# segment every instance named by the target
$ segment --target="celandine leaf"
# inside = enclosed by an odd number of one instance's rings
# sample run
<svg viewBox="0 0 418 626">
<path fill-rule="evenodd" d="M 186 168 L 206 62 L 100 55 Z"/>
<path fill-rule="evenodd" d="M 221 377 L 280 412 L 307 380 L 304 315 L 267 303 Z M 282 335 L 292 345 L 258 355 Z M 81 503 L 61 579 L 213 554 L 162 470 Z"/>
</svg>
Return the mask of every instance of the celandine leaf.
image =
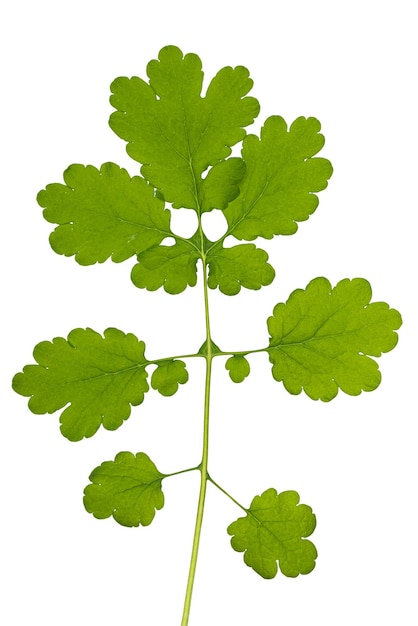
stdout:
<svg viewBox="0 0 418 626">
<path fill-rule="evenodd" d="M 259 111 L 259 104 L 254 98 L 245 97 L 253 85 L 246 67 L 226 67 L 220 70 L 208 87 L 205 97 L 201 96 L 203 76 L 200 58 L 195 54 L 185 54 L 175 46 L 167 46 L 160 51 L 158 59 L 150 62 L 146 68 L 150 84 L 137 77 L 130 78 L 119 77 L 111 85 L 112 94 L 110 102 L 118 110 L 111 115 L 109 123 L 116 134 L 128 142 L 127 151 L 130 156 L 144 165 L 141 169 L 142 175 L 164 194 L 166 200 L 173 203 L 174 208 L 186 207 L 201 211 L 203 188 L 201 176 L 208 167 L 215 165 L 230 155 L 231 147 L 245 137 L 244 127 L 252 123 Z M 222 186 L 225 190 L 225 196 L 220 199 L 218 190 L 217 202 L 224 205 L 237 192 L 231 190 L 237 180 L 234 171 L 231 183 L 225 185 L 225 177 Z M 205 210 L 211 210 L 211 201 L 207 201 L 208 189 L 206 189 Z M 220 172 L 212 174 L 218 181 Z"/>
<path fill-rule="evenodd" d="M 73 442 L 95 434 L 101 424 L 107 429 L 115 430 L 129 417 L 132 406 L 141 404 L 148 389 L 146 366 L 149 364 L 144 354 L 145 344 L 132 334 L 126 334 L 114 328 L 106 329 L 103 336 L 89 328 L 71 330 L 67 340 L 63 338 L 56 338 L 51 342 L 42 342 L 34 348 L 34 357 L 38 364 L 25 366 L 22 373 L 18 373 L 13 380 L 13 389 L 24 396 L 30 396 L 29 407 L 34 414 L 52 413 L 69 404 L 60 417 L 62 434 Z"/>
<path fill-rule="evenodd" d="M 357 395 L 364 391 L 374 390 L 380 384 L 381 376 L 377 364 L 370 356 L 377 357 L 395 347 L 398 337 L 395 331 L 402 325 L 400 313 L 383 302 L 369 303 L 372 295 L 370 284 L 364 279 L 342 280 L 333 289 L 326 278 L 320 277 L 311 281 L 305 290 L 299 289 L 292 293 L 286 303 L 278 303 L 268 321 L 270 341 L 268 350 L 273 376 L 278 381 L 282 381 L 288 392 L 298 395 L 303 389 L 308 396 L 315 400 L 329 401 L 336 396 L 339 388 L 349 395 Z"/>
<path fill-rule="evenodd" d="M 184 362 L 180 360 L 175 360 L 171 359 L 165 361 L 159 362 L 157 367 L 151 377 L 151 385 L 153 389 L 157 390 L 164 396 L 172 396 L 177 392 L 179 385 L 188 382 L 188 373 Z"/>
<path fill-rule="evenodd" d="M 314 118 L 299 117 L 288 129 L 285 121 L 280 116 L 273 116 L 267 119 L 261 131 L 260 139 L 254 135 L 247 136 L 243 142 L 242 154 L 246 167 L 246 172 L 240 186 L 240 195 L 225 209 L 225 216 L 229 225 L 228 232 L 238 239 L 252 240 L 259 236 L 270 240 L 275 235 L 290 235 L 297 231 L 297 222 L 306 220 L 314 212 L 318 205 L 318 197 L 313 193 L 324 189 L 332 173 L 331 162 L 322 158 L 312 158 L 324 145 L 324 136 L 319 134 L 320 122 Z"/>
<path fill-rule="evenodd" d="M 59 225 L 50 236 L 50 243 L 55 252 L 69 256 L 75 256 L 75 260 L 83 266 L 106 261 L 110 256 L 114 262 L 120 262 L 159 243 L 167 236 L 174 236 L 170 229 L 170 212 L 164 208 L 164 202 L 155 196 L 154 189 L 142 178 L 138 176 L 131 178 L 125 170 L 112 163 L 104 163 L 99 170 L 92 166 L 72 165 L 64 173 L 65 185 L 56 183 L 47 185 L 46 189 L 39 192 L 37 199 L 40 206 L 45 208 L 43 213 L 46 220 Z"/>
<path fill-rule="evenodd" d="M 231 248 L 223 248 L 221 243 L 214 245 L 207 255 L 207 260 L 209 268 L 208 281 L 208 286 L 213 289 L 219 287 L 220 291 L 226 295 L 235 295 L 244 287 L 248 289 L 258 290 L 263 286 L 269 285 L 273 280 L 275 276 L 275 272 L 272 266 L 267 262 L 268 258 L 268 254 L 263 250 L 259 249 L 253 244 L 243 244 L 235 246 Z"/>
<path fill-rule="evenodd" d="M 260 495 L 254 498 L 246 516 L 235 521 L 227 529 L 228 534 L 232 535 L 231 544 L 234 550 L 244 553 L 244 562 L 262 577 L 268 579 L 275 577 L 278 570 L 277 561 L 282 573 L 289 577 L 295 577 L 301 574 L 308 574 L 314 569 L 317 552 L 314 544 L 305 538 L 312 534 L 316 525 L 316 519 L 310 507 L 304 504 L 299 504 L 300 497 L 296 491 L 287 491 L 277 494 L 276 489 L 270 488 Z"/>
<path fill-rule="evenodd" d="M 156 510 L 160 510 L 164 504 L 164 497 L 161 487 L 162 479 L 166 476 L 158 471 L 155 465 L 145 453 L 139 453 L 135 455 L 129 452 L 119 452 L 113 461 L 104 462 L 92 472 L 89 478 L 92 484 L 88 485 L 84 491 L 84 505 L 87 511 L 100 520 L 112 516 L 119 524 L 130 527 L 142 525 L 146 526 L 150 524 L 154 518 Z"/>
<path fill-rule="evenodd" d="M 133 176 L 111 162 L 98 168 L 73 164 L 64 173 L 64 184 L 50 184 L 37 195 L 46 220 L 57 225 L 50 238 L 52 248 L 84 265 L 138 258 L 130 276 L 137 287 L 152 291 L 162 288 L 169 294 L 178 294 L 197 283 L 197 260 L 202 261 L 206 338 L 197 353 L 181 357 L 205 357 L 206 369 L 202 460 L 199 466 L 178 471 L 171 475 L 200 470 L 201 481 L 193 547 L 182 623 L 188 622 L 199 539 L 204 514 L 205 484 L 209 481 L 229 496 L 208 474 L 209 400 L 212 357 L 232 354 L 224 364 L 233 383 L 243 382 L 250 372 L 247 354 L 267 351 L 274 376 L 292 395 L 305 391 L 312 399 L 332 400 L 340 389 L 353 396 L 376 388 L 381 380 L 378 366 L 372 358 L 395 347 L 401 315 L 383 302 L 371 303 L 371 287 L 365 279 L 343 280 L 333 289 L 326 278 L 316 278 L 303 290 L 293 291 L 286 303 L 278 303 L 268 321 L 269 345 L 261 349 L 225 353 L 211 340 L 207 287 L 235 296 L 243 288 L 257 290 L 272 283 L 275 273 L 266 253 L 250 242 L 225 248 L 230 236 L 246 241 L 296 233 L 299 223 L 309 218 L 318 206 L 317 193 L 326 188 L 333 169 L 328 159 L 314 157 L 325 145 L 318 119 L 299 117 L 289 127 L 279 115 L 267 119 L 259 136 L 246 136 L 246 128 L 259 113 L 258 101 L 247 96 L 253 85 L 246 67 L 225 67 L 218 72 L 202 97 L 203 73 L 199 57 L 168 45 L 147 65 L 148 82 L 138 78 L 117 78 L 112 84 L 111 103 L 116 110 L 108 122 L 116 134 L 127 142 L 127 153 L 142 165 L 141 176 Z M 148 362 L 143 341 L 110 327 L 101 335 L 89 328 L 73 330 L 67 337 L 37 344 L 33 353 L 37 364 L 28 365 L 12 379 L 15 391 L 29 398 L 29 408 L 36 414 L 61 410 L 61 433 L 73 442 L 93 435 L 101 426 L 115 430 L 129 417 L 132 406 L 141 404 L 148 389 L 146 366 L 155 365 L 150 386 L 164 396 L 171 396 L 189 379 L 184 361 L 172 356 Z M 233 549 L 244 554 L 244 562 L 263 578 L 273 578 L 279 570 L 290 578 L 313 571 L 318 552 L 309 538 L 317 521 L 310 507 L 301 503 L 296 491 L 279 492 L 272 488 L 255 497 L 247 510 L 230 496 L 246 513 L 227 527 Z M 122 452 L 93 470 L 84 493 L 85 509 L 99 519 L 112 517 L 123 526 L 149 525 L 164 504 L 162 481 L 165 477 L 145 453 Z M 193 233 L 189 238 L 172 233 L 166 201 L 174 208 L 195 209 Z M 202 215 L 215 209 L 223 212 L 223 227 L 214 219 L 218 241 L 210 241 L 203 229 L 211 223 Z M 232 147 L 242 140 L 241 158 L 231 157 Z"/>
</svg>

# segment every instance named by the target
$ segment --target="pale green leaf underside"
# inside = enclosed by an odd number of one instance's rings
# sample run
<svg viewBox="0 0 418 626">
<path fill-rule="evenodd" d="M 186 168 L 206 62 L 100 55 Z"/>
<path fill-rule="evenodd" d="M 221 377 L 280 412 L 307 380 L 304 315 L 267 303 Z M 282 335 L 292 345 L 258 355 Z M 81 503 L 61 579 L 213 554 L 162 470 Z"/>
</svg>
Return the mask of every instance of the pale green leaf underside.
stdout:
<svg viewBox="0 0 418 626">
<path fill-rule="evenodd" d="M 243 244 L 235 246 L 231 248 L 223 248 L 221 244 L 217 244 L 207 255 L 207 259 L 209 267 L 208 282 L 208 286 L 213 289 L 219 287 L 220 291 L 227 295 L 235 295 L 244 287 L 249 289 L 256 290 L 271 283 L 275 276 L 275 272 L 272 266 L 267 262 L 268 256 L 264 250 L 259 249 L 253 244 Z"/>
<path fill-rule="evenodd" d="M 230 155 L 232 147 L 245 136 L 244 127 L 252 123 L 259 111 L 259 103 L 253 98 L 246 96 L 253 84 L 245 67 L 225 67 L 212 79 L 205 96 L 201 96 L 203 74 L 199 57 L 193 53 L 184 55 L 176 46 L 167 46 L 160 51 L 158 60 L 151 61 L 147 67 L 149 83 L 137 77 L 129 78 L 119 77 L 112 84 L 111 104 L 118 110 L 110 116 L 110 125 L 116 134 L 128 142 L 127 151 L 130 156 L 144 165 L 141 169 L 142 175 L 163 193 L 166 200 L 172 203 L 175 208 L 185 207 L 197 210 L 202 201 L 201 175 L 209 166 L 213 166 Z M 204 210 L 210 210 L 210 204 Z"/>
<path fill-rule="evenodd" d="M 229 375 L 232 381 L 236 383 L 243 382 L 245 378 L 249 375 L 250 371 L 250 366 L 247 360 L 244 356 L 240 355 L 234 355 L 227 360 L 225 364 L 226 369 L 229 371 Z"/>
<path fill-rule="evenodd" d="M 116 262 L 120 262 L 159 243 L 167 236 L 172 236 L 170 229 L 170 212 L 164 208 L 164 202 L 155 196 L 154 189 L 142 178 L 138 176 L 131 178 L 125 170 L 112 163 L 104 163 L 99 170 L 92 166 L 72 165 L 64 173 L 65 185 L 56 183 L 48 185 L 45 190 L 39 192 L 37 199 L 40 206 L 45 207 L 44 218 L 50 222 L 60 224 L 50 235 L 51 246 L 57 253 L 75 257 L 76 261 L 82 265 L 88 265 L 104 261 L 110 257 Z"/>
<path fill-rule="evenodd" d="M 72 330 L 67 339 L 57 337 L 51 342 L 42 342 L 34 348 L 34 357 L 39 365 L 28 365 L 13 378 L 13 389 L 24 396 L 30 396 L 29 407 L 34 414 L 52 413 L 68 405 L 60 416 L 62 434 L 73 442 L 95 434 L 101 424 L 107 429 L 115 430 L 130 416 L 131 406 L 141 405 L 148 388 L 146 367 L 149 363 L 144 356 L 145 344 L 132 334 L 126 334 L 114 328 L 107 329 L 103 336 L 89 328 Z"/>
<path fill-rule="evenodd" d="M 370 356 L 376 357 L 394 348 L 397 342 L 397 331 L 402 322 L 400 314 L 383 302 L 369 303 L 372 295 L 370 284 L 363 278 L 341 280 L 333 289 L 327 279 L 321 277 L 311 281 L 305 290 L 299 289 L 292 293 L 286 303 L 278 303 L 268 321 L 270 341 L 268 350 L 273 376 L 278 381 L 282 381 L 288 392 L 298 395 L 303 389 L 308 396 L 315 400 L 329 401 L 337 395 L 339 389 L 350 395 L 357 395 L 364 391 L 374 390 L 380 384 L 381 376 L 377 364 Z"/>
<path fill-rule="evenodd" d="M 308 574 L 314 569 L 317 552 L 314 544 L 305 538 L 312 534 L 316 525 L 316 519 L 310 507 L 299 503 L 299 495 L 294 491 L 288 491 L 277 494 L 276 490 L 272 488 L 254 498 L 246 516 L 235 521 L 227 528 L 228 534 L 232 535 L 231 544 L 234 550 L 244 553 L 244 562 L 261 576 L 267 579 L 274 578 L 278 570 L 277 561 L 282 573 L 289 577 L 295 577 L 301 574 Z"/>
<path fill-rule="evenodd" d="M 150 524 L 154 518 L 156 510 L 160 510 L 164 504 L 164 497 L 161 487 L 162 480 L 165 475 L 160 473 L 154 464 L 145 453 L 138 453 L 134 455 L 129 452 L 119 452 L 113 461 L 104 462 L 92 472 L 89 478 L 92 484 L 88 485 L 84 491 L 84 505 L 87 511 L 99 519 L 104 519 L 112 516 L 119 524 L 130 527 L 142 525 L 146 526 Z"/>
<path fill-rule="evenodd" d="M 277 115 L 267 119 L 261 131 L 260 139 L 254 135 L 248 135 L 243 142 L 242 155 L 246 165 L 246 172 L 240 185 L 240 195 L 224 210 L 228 225 L 228 233 L 239 239 L 252 240 L 260 236 L 269 239 L 276 235 L 289 235 L 295 233 L 298 227 L 297 222 L 307 220 L 318 206 L 318 199 L 314 192 L 318 192 L 324 189 L 332 173 L 332 167 L 329 161 L 323 158 L 312 158 L 324 145 L 324 137 L 319 133 L 320 123 L 314 118 L 300 117 L 294 121 L 288 130 L 285 120 Z"/>
<path fill-rule="evenodd" d="M 179 384 L 185 384 L 188 380 L 188 375 L 184 361 L 170 359 L 170 360 L 159 362 L 157 367 L 151 377 L 151 385 L 153 389 L 158 390 L 161 395 L 166 396 L 171 396 L 178 391 Z"/>
</svg>

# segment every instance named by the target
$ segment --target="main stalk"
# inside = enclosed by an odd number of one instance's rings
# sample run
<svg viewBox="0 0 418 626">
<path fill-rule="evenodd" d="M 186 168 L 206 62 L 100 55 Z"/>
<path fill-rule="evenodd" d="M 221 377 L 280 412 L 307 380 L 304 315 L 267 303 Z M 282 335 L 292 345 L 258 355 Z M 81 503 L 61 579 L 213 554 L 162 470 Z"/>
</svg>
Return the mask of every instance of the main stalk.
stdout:
<svg viewBox="0 0 418 626">
<path fill-rule="evenodd" d="M 205 309 L 206 345 L 207 348 L 205 357 L 206 361 L 204 404 L 203 442 L 202 457 L 199 467 L 201 474 L 199 496 L 191 557 L 181 626 L 188 626 L 193 587 L 196 569 L 203 517 L 207 483 L 208 479 L 208 460 L 209 438 L 209 420 L 210 388 L 212 361 L 212 346 L 210 328 L 208 298 L 207 271 L 207 265 L 203 258 L 203 277 Z"/>
</svg>

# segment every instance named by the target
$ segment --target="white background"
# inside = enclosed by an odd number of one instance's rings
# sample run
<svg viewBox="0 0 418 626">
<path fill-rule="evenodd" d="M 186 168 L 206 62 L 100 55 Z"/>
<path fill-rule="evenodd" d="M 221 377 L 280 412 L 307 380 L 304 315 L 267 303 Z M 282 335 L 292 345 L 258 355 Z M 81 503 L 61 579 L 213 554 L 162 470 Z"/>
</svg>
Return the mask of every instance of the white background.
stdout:
<svg viewBox="0 0 418 626">
<path fill-rule="evenodd" d="M 257 133 L 264 118 L 278 113 L 290 122 L 301 115 L 318 117 L 327 141 L 321 154 L 332 161 L 335 172 L 315 214 L 291 237 L 262 242 L 278 275 L 270 287 L 231 298 L 211 292 L 212 338 L 225 350 L 263 347 L 267 343 L 266 320 L 276 303 L 317 276 L 326 275 L 333 284 L 345 277 L 365 276 L 373 286 L 374 300 L 385 300 L 402 312 L 404 320 L 397 349 L 379 360 L 384 380 L 377 391 L 352 398 L 341 393 L 329 404 L 311 401 L 304 395 L 292 397 L 272 379 L 266 354 L 251 358 L 252 375 L 240 386 L 230 382 L 220 358 L 215 361 L 212 402 L 210 472 L 247 507 L 255 495 L 273 486 L 279 491 L 294 488 L 315 511 L 319 525 L 312 537 L 320 554 L 312 575 L 264 581 L 242 563 L 242 555 L 231 550 L 226 528 L 242 511 L 209 486 L 190 626 L 274 625 L 299 626 L 308 622 L 324 626 L 417 624 L 417 555 L 416 370 L 416 188 L 417 172 L 416 25 L 413 2 L 327 2 L 161 1 L 39 2 L 16 2 L 2 14 L 2 310 L 2 371 L 1 516 L 2 622 L 8 626 L 40 624 L 44 626 L 139 624 L 150 626 L 180 625 L 197 499 L 198 475 L 189 474 L 165 480 L 166 505 L 148 528 L 125 529 L 112 520 L 98 521 L 84 511 L 81 494 L 92 469 L 121 450 L 146 451 L 164 473 L 199 463 L 203 398 L 203 364 L 190 363 L 190 382 L 170 399 L 151 392 L 118 432 L 101 431 L 92 439 L 70 444 L 59 432 L 58 415 L 32 416 L 25 399 L 10 391 L 11 376 L 32 360 L 32 347 L 40 341 L 66 335 L 73 328 L 90 326 L 101 332 L 110 325 L 144 338 L 150 359 L 197 350 L 204 338 L 201 285 L 178 296 L 136 290 L 128 279 L 132 261 L 84 268 L 52 252 L 47 241 L 51 226 L 44 221 L 35 194 L 49 182 L 62 182 L 62 172 L 71 163 L 99 164 L 111 160 L 137 174 L 138 165 L 127 157 L 124 143 L 108 128 L 110 82 L 119 75 L 145 77 L 145 66 L 165 44 L 174 44 L 201 57 L 207 82 L 223 65 L 248 66 L 255 83 L 252 93 L 261 102 L 261 113 L 252 130 Z"/>
</svg>

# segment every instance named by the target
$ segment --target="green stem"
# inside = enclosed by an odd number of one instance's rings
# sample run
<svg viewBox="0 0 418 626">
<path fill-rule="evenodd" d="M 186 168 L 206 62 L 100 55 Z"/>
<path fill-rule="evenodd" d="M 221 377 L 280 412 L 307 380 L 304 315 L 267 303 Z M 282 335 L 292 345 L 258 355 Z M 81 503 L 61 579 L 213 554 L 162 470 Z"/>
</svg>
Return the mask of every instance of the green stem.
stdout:
<svg viewBox="0 0 418 626">
<path fill-rule="evenodd" d="M 230 494 L 215 481 L 208 475 L 208 480 L 223 493 L 240 508 L 247 513 L 250 512 L 241 504 Z"/>
<path fill-rule="evenodd" d="M 205 306 L 205 321 L 206 331 L 207 353 L 205 356 L 206 362 L 206 369 L 204 403 L 203 443 L 202 458 L 199 467 L 201 474 L 200 488 L 191 557 L 181 626 L 187 626 L 189 622 L 189 618 L 198 554 L 204 510 L 208 473 L 209 428 L 210 385 L 213 354 L 212 356 L 209 315 L 207 274 L 207 269 L 205 261 L 203 259 L 203 274 Z"/>
<path fill-rule="evenodd" d="M 164 478 L 166 478 L 179 475 L 179 474 L 191 472 L 200 469 L 200 465 L 198 465 L 198 466 L 181 470 L 167 474 L 164 475 Z"/>
</svg>

